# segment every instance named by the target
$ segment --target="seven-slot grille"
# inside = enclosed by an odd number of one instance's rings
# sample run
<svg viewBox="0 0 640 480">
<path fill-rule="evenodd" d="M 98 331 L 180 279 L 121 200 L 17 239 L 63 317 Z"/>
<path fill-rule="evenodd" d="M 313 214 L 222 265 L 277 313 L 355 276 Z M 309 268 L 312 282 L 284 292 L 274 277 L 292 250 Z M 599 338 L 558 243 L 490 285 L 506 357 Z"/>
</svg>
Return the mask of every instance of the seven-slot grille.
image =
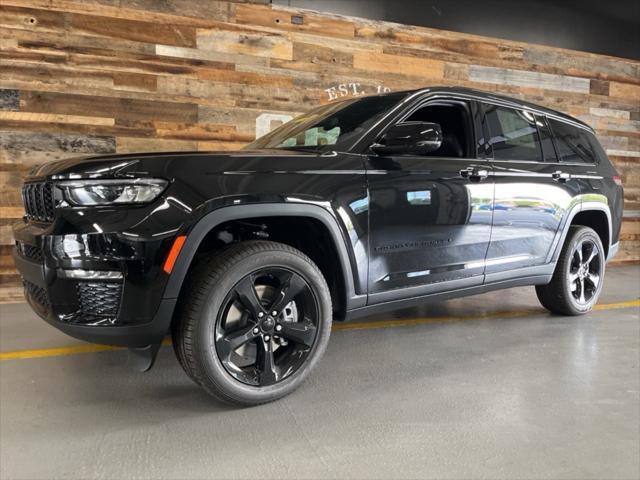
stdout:
<svg viewBox="0 0 640 480">
<path fill-rule="evenodd" d="M 55 203 L 52 184 L 47 182 L 40 182 L 38 183 L 24 183 L 22 191 L 23 202 L 27 217 L 28 219 L 44 222 L 53 222 L 55 211 Z"/>
</svg>

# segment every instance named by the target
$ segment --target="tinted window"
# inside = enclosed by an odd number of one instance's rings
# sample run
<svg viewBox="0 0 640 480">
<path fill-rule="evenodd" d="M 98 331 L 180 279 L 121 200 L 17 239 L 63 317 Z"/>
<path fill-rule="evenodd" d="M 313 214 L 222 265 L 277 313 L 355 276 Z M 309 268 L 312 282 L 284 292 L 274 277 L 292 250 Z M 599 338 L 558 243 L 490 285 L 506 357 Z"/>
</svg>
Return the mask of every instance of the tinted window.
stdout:
<svg viewBox="0 0 640 480">
<path fill-rule="evenodd" d="M 486 119 L 490 134 L 489 144 L 492 146 L 494 159 L 505 160 L 517 160 L 542 161 L 542 154 L 534 115 L 529 112 L 491 105 L 486 105 Z"/>
<path fill-rule="evenodd" d="M 548 119 L 554 135 L 560 161 L 567 162 L 582 163 L 594 163 L 595 159 L 594 148 L 592 144 L 593 139 L 590 133 L 583 129 L 552 119 Z"/>
<path fill-rule="evenodd" d="M 407 93 L 392 94 L 355 99 L 338 102 L 319 107 L 288 122 L 246 146 L 246 149 L 278 148 L 283 149 L 318 150 L 329 149 L 347 149 L 357 139 L 361 136 L 385 113 L 406 97 Z"/>
<path fill-rule="evenodd" d="M 443 135 L 443 140 L 440 148 L 424 155 L 428 156 L 443 157 L 466 158 L 470 157 L 469 153 L 471 142 L 471 123 L 468 111 L 468 106 L 462 102 L 440 102 L 436 103 L 431 103 L 417 110 L 404 120 L 406 122 L 432 122 L 440 125 Z"/>
<path fill-rule="evenodd" d="M 543 153 L 544 158 L 546 162 L 557 162 L 557 156 L 552 139 L 552 135 L 548 125 L 545 117 L 536 115 L 536 121 L 541 142 Z"/>
</svg>

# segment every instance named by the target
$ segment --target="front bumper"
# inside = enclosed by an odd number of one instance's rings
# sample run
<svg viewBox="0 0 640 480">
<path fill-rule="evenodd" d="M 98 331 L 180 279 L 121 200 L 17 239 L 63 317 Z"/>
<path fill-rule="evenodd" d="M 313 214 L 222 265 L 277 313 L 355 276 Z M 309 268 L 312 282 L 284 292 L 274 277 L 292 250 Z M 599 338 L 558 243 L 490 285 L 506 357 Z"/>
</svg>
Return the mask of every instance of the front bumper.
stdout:
<svg viewBox="0 0 640 480">
<path fill-rule="evenodd" d="M 28 223 L 14 226 L 15 247 L 14 254 L 16 266 L 23 279 L 26 299 L 35 312 L 53 326 L 74 337 L 91 342 L 132 347 L 140 347 L 160 342 L 167 332 L 176 299 L 161 299 L 168 277 L 161 270 L 161 260 L 170 243 L 170 239 L 154 240 L 128 239 L 119 234 L 98 233 L 62 235 L 51 235 L 50 226 Z"/>
</svg>

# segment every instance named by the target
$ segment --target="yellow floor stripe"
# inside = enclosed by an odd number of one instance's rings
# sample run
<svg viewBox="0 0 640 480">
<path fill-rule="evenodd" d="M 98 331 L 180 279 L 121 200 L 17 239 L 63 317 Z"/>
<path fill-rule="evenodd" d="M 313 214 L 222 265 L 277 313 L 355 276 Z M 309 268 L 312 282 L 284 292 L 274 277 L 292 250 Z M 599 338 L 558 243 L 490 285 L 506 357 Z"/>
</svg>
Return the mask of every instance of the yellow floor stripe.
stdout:
<svg viewBox="0 0 640 480">
<path fill-rule="evenodd" d="M 338 324 L 333 324 L 332 331 L 351 330 L 358 330 L 388 328 L 456 322 L 475 320 L 516 318 L 534 314 L 543 314 L 548 312 L 542 308 L 525 310 L 513 311 L 493 312 L 479 315 L 445 316 L 425 318 L 401 319 L 361 322 L 349 322 Z M 640 299 L 628 301 L 608 304 L 600 304 L 595 306 L 593 310 L 608 310 L 626 308 L 640 306 Z"/>
<path fill-rule="evenodd" d="M 372 329 L 395 328 L 400 327 L 468 321 L 472 320 L 503 319 L 523 317 L 528 315 L 546 313 L 544 309 L 530 309 L 526 310 L 497 312 L 479 315 L 444 316 L 423 318 L 384 320 L 379 321 L 335 323 L 332 328 L 333 331 L 367 330 Z M 122 350 L 124 348 L 112 346 L 91 344 L 85 344 L 70 347 L 0 352 L 0 360 L 28 359 L 36 358 L 63 356 L 87 353 Z M 622 302 L 596 305 L 593 309 L 598 311 L 640 307 L 640 299 Z M 162 344 L 166 346 L 171 345 L 170 339 L 165 339 Z"/>
</svg>

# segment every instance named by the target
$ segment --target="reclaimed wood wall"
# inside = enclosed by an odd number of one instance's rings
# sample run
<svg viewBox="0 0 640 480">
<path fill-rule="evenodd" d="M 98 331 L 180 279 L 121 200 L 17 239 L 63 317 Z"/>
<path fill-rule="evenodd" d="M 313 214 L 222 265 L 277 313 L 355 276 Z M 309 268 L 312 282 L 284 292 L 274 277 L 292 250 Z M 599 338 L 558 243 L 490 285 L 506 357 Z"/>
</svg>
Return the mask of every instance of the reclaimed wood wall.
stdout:
<svg viewBox="0 0 640 480">
<path fill-rule="evenodd" d="M 640 62 L 560 49 L 416 27 L 274 7 L 263 1 L 141 0 L 1 0 L 0 11 L 0 301 L 22 298 L 10 254 L 12 242 L 10 225 L 21 217 L 19 186 L 23 175 L 36 164 L 76 155 L 133 151 L 234 149 L 253 139 L 256 133 L 316 105 L 340 97 L 439 84 L 467 86 L 520 97 L 577 116 L 596 128 L 600 139 L 622 175 L 626 190 L 626 213 L 619 261 L 640 260 Z"/>
</svg>

